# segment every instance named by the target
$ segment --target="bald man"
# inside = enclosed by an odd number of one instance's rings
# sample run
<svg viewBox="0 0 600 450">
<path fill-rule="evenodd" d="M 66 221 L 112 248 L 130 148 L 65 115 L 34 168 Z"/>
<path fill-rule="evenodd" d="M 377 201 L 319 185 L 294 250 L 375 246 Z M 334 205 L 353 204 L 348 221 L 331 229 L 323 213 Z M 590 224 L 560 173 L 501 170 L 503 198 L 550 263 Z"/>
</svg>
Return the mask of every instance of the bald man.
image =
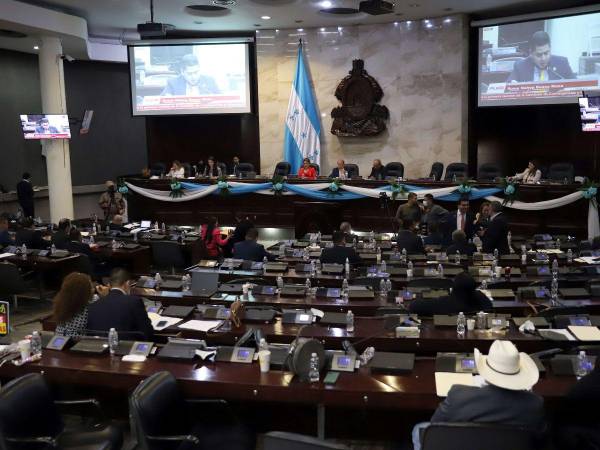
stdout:
<svg viewBox="0 0 600 450">
<path fill-rule="evenodd" d="M 125 205 L 122 194 L 116 191 L 115 183 L 109 179 L 105 184 L 106 188 L 106 192 L 102 193 L 99 201 L 99 205 L 104 212 L 104 216 L 105 220 L 111 220 L 116 214 L 121 215 L 124 213 Z"/>
<path fill-rule="evenodd" d="M 333 169 L 330 175 L 330 178 L 338 178 L 342 180 L 345 180 L 349 178 L 348 172 L 346 171 L 345 166 L 345 162 L 342 158 L 337 161 L 337 167 Z"/>
</svg>

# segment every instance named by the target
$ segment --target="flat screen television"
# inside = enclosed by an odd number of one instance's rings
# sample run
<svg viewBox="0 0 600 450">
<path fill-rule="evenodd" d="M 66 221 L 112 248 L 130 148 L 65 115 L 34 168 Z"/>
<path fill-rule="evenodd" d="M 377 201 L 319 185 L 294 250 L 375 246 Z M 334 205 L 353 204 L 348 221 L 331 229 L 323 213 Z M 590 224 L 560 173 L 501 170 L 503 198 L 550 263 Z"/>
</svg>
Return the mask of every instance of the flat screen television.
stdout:
<svg viewBox="0 0 600 450">
<path fill-rule="evenodd" d="M 580 115 L 582 131 L 587 132 L 600 132 L 600 94 L 595 96 L 581 97 L 579 99 Z"/>
<path fill-rule="evenodd" d="M 25 114 L 20 117 L 24 138 L 29 140 L 50 139 L 70 139 L 71 137 L 68 115 L 48 114 Z"/>
</svg>

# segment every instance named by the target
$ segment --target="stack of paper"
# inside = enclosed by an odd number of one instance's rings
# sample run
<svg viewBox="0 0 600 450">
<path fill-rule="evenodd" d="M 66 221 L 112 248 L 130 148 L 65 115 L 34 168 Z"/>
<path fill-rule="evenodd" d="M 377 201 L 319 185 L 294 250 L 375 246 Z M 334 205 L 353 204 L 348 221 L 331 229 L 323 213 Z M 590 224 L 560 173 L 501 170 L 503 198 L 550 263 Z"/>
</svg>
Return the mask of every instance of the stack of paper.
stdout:
<svg viewBox="0 0 600 450">
<path fill-rule="evenodd" d="M 190 320 L 178 326 L 178 328 L 199 331 L 203 332 L 207 332 L 221 325 L 223 321 L 219 320 Z"/>
<path fill-rule="evenodd" d="M 474 386 L 473 374 L 467 373 L 461 373 L 439 372 L 435 373 L 436 388 L 436 392 L 437 396 L 442 397 L 446 397 L 449 391 L 453 385 L 459 385 Z"/>
<path fill-rule="evenodd" d="M 600 328 L 593 326 L 569 326 L 568 329 L 578 340 L 583 341 L 600 341 Z"/>
</svg>

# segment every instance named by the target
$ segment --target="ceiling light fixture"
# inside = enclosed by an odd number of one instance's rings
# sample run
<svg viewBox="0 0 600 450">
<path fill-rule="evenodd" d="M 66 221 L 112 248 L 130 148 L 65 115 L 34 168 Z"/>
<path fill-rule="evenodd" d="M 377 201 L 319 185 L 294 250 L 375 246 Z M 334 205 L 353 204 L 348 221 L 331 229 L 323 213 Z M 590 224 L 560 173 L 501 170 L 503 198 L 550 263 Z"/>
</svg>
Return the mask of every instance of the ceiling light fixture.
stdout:
<svg viewBox="0 0 600 450">
<path fill-rule="evenodd" d="M 343 27 L 339 26 L 337 28 L 338 32 L 341 32 L 343 29 Z"/>
<path fill-rule="evenodd" d="M 39 50 L 39 45 L 38 47 L 37 45 L 32 48 L 35 50 Z"/>
<path fill-rule="evenodd" d="M 327 0 L 323 1 L 320 4 L 321 7 L 327 9 L 327 8 L 331 8 L 333 4 L 332 3 L 331 1 Z"/>
<path fill-rule="evenodd" d="M 237 2 L 235 1 L 237 0 L 214 0 L 211 2 L 215 5 L 224 6 L 235 6 Z"/>
<path fill-rule="evenodd" d="M 302 28 L 298 28 L 297 30 L 298 32 L 302 32 L 305 30 Z"/>
<path fill-rule="evenodd" d="M 452 19 L 450 18 L 446 18 L 445 20 L 444 18 L 444 23 L 451 23 L 452 21 Z"/>
<path fill-rule="evenodd" d="M 323 28 L 320 28 L 320 32 L 325 32 L 325 28 L 321 27 Z"/>
<path fill-rule="evenodd" d="M 270 20 L 271 18 L 271 17 L 267 15 L 263 15 L 262 17 L 261 15 L 261 19 L 266 20 Z"/>
</svg>

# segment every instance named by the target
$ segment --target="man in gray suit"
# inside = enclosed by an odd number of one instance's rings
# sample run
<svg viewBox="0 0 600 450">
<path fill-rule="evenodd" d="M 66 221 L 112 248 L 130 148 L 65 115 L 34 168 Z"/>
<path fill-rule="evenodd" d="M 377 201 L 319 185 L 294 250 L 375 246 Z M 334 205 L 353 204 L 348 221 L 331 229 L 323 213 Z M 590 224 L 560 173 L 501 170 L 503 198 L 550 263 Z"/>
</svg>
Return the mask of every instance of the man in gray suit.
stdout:
<svg viewBox="0 0 600 450">
<path fill-rule="evenodd" d="M 539 378 L 539 372 L 535 363 L 526 353 L 519 353 L 513 342 L 496 340 L 492 343 L 488 356 L 481 355 L 475 348 L 475 359 L 477 370 L 488 385 L 481 387 L 455 385 L 451 388 L 446 398 L 438 407 L 431 419 L 431 423 L 450 422 L 474 422 L 521 426 L 541 431 L 544 424 L 543 398 L 531 392 L 531 388 L 536 384 Z M 430 423 L 425 422 L 416 425 L 413 430 L 413 444 L 415 450 L 419 450 L 421 443 L 421 433 Z"/>
</svg>

